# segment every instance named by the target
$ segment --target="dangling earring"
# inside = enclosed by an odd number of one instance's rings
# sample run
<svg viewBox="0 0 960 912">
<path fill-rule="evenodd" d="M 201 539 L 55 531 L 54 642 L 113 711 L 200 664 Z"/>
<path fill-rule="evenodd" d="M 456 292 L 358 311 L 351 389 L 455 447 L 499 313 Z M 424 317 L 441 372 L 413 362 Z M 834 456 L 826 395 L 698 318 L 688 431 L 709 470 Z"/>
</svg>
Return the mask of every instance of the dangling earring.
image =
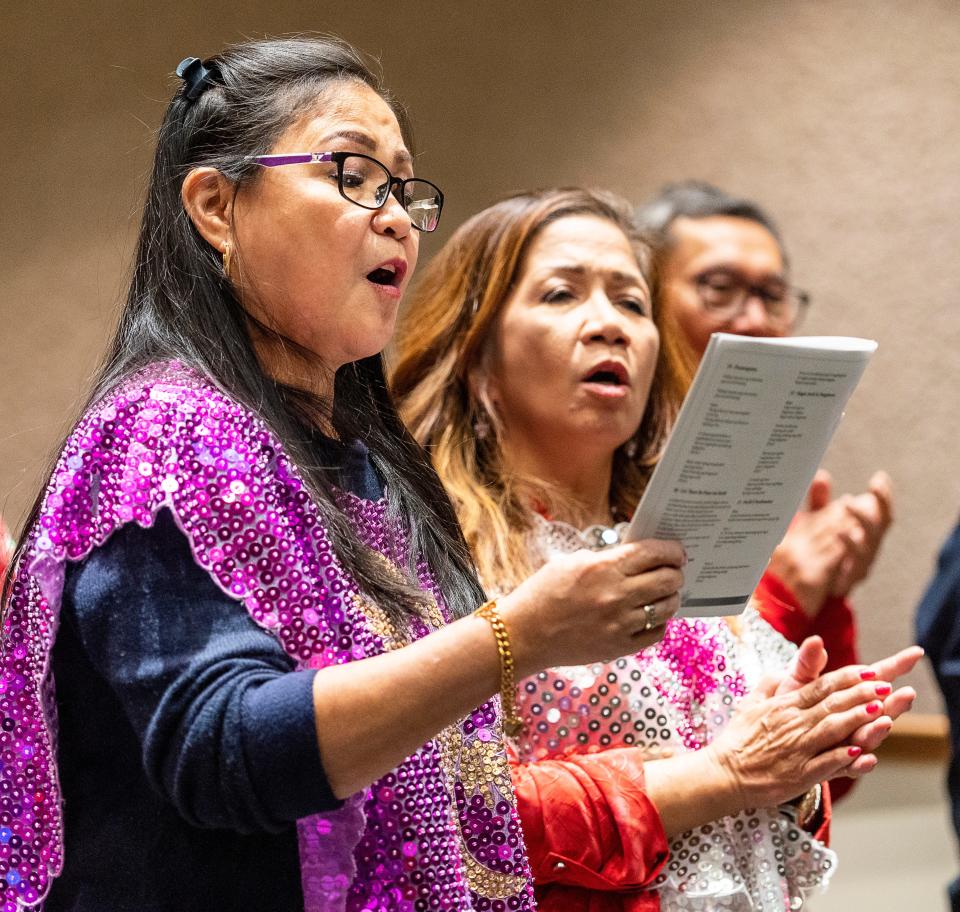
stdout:
<svg viewBox="0 0 960 912">
<path fill-rule="evenodd" d="M 482 412 L 475 417 L 473 424 L 473 428 L 475 436 L 477 440 L 484 440 L 489 436 L 491 428 L 487 415 Z"/>
<path fill-rule="evenodd" d="M 222 253 L 222 264 L 224 276 L 229 279 L 232 260 L 232 247 L 229 241 L 226 241 Z"/>
<path fill-rule="evenodd" d="M 634 459 L 636 456 L 638 448 L 637 442 L 635 438 L 631 438 L 626 444 L 624 449 L 626 456 L 630 459 Z"/>
</svg>

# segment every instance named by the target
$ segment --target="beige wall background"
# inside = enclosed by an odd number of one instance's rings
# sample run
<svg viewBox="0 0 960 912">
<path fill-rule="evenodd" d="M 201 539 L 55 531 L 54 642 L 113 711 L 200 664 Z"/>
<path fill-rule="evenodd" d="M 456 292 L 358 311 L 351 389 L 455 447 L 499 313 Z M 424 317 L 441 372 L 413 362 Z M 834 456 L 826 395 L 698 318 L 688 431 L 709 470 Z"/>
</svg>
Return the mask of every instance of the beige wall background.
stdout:
<svg viewBox="0 0 960 912">
<path fill-rule="evenodd" d="M 753 2 L 499 0 L 354 4 L 296 0 L 136 4 L 100 1 L 18 4 L 0 1 L 0 79 L 3 113 L 0 178 L 0 511 L 17 523 L 32 500 L 51 448 L 68 424 L 116 316 L 152 152 L 153 134 L 175 82 L 171 73 L 182 56 L 207 56 L 231 40 L 302 30 L 335 31 L 381 59 L 388 83 L 411 106 L 417 128 L 420 172 L 436 180 L 449 195 L 444 230 L 423 245 L 427 256 L 464 217 L 509 192 L 531 186 L 580 183 L 611 188 L 639 202 L 665 181 L 697 176 L 764 202 L 780 221 L 795 265 L 796 280 L 813 292 L 815 303 L 805 330 L 873 336 L 881 345 L 826 460 L 841 489 L 860 489 L 874 467 L 887 467 L 897 484 L 898 516 L 872 578 L 857 593 L 865 655 L 876 656 L 910 642 L 914 606 L 931 572 L 936 549 L 960 511 L 958 392 L 960 385 L 960 179 L 960 7 L 953 0 Z M 915 676 L 923 712 L 939 710 L 938 695 L 926 670 Z"/>
</svg>

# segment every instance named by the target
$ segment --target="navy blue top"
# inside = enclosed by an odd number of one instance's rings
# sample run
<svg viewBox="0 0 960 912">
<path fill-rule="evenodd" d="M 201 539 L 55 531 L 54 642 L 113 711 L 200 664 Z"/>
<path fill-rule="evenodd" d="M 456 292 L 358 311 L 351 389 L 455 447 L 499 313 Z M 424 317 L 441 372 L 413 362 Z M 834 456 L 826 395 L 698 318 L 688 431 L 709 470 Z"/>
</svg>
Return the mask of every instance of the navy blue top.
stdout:
<svg viewBox="0 0 960 912">
<path fill-rule="evenodd" d="M 916 623 L 917 641 L 925 650 L 943 694 L 945 706 L 949 717 L 952 752 L 948 773 L 948 785 L 955 831 L 960 838 L 960 523 L 944 544 L 939 557 L 937 570 L 917 610 Z M 953 912 L 960 912 L 960 876 L 949 888 Z"/>
<path fill-rule="evenodd" d="M 187 539 L 165 509 L 149 530 L 129 522 L 84 560 L 67 568 L 59 633 L 52 653 L 59 715 L 59 767 L 65 803 L 65 866 L 45 906 L 47 912 L 136 912 L 238 910 L 245 912 L 292 912 L 303 908 L 295 820 L 339 805 L 325 776 L 317 745 L 312 696 L 313 671 L 298 671 L 276 639 L 254 623 L 241 604 L 223 593 L 194 561 Z M 326 440 L 321 456 L 337 459 L 344 488 L 368 500 L 382 497 L 382 486 L 362 445 L 342 446 Z"/>
</svg>

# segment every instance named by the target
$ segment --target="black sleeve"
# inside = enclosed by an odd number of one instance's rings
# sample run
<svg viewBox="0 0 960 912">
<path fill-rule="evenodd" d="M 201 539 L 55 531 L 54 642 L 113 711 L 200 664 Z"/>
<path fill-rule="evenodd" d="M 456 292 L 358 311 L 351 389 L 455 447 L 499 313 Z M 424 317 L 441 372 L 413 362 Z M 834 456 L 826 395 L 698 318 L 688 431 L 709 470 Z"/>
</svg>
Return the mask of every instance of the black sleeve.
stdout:
<svg viewBox="0 0 960 912">
<path fill-rule="evenodd" d="M 960 677 L 960 525 L 958 525 L 944 544 L 938 558 L 937 570 L 918 607 L 915 620 L 917 641 L 924 648 L 935 668 L 944 663 L 947 673 Z"/>
<path fill-rule="evenodd" d="M 317 744 L 312 697 L 313 671 L 299 671 L 274 637 L 256 625 L 242 605 L 222 592 L 194 561 L 187 538 L 164 509 L 151 529 L 128 523 L 85 560 L 68 568 L 64 596 L 64 622 L 73 624 L 85 654 L 116 695 L 141 744 L 144 769 L 151 785 L 173 804 L 184 819 L 197 826 L 226 828 L 242 832 L 279 831 L 296 819 L 339 807 L 325 776 Z"/>
<path fill-rule="evenodd" d="M 924 647 L 943 695 L 944 705 L 950 724 L 951 754 L 948 770 L 948 785 L 955 831 L 960 839 L 960 524 L 944 544 L 939 556 L 937 570 L 918 608 L 916 619 L 917 641 Z"/>
</svg>

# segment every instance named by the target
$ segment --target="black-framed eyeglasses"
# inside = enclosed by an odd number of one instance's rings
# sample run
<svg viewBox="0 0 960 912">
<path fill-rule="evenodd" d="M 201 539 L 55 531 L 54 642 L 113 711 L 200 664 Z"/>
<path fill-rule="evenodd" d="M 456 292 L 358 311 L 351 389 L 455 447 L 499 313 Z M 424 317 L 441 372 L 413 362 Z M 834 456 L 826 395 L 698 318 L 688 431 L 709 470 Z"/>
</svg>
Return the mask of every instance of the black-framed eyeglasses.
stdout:
<svg viewBox="0 0 960 912">
<path fill-rule="evenodd" d="M 752 283 L 739 273 L 729 269 L 714 269 L 701 273 L 693 279 L 703 308 L 711 317 L 723 322 L 734 320 L 743 313 L 749 300 L 754 297 L 762 304 L 771 327 L 780 331 L 789 332 L 796 328 L 810 304 L 810 296 L 806 291 L 784 282 L 777 281 L 764 284 Z"/>
<path fill-rule="evenodd" d="M 445 197 L 438 187 L 429 181 L 418 178 L 397 179 L 380 161 L 361 153 L 345 152 L 303 152 L 253 156 L 249 159 L 265 167 L 274 167 L 299 164 L 316 164 L 329 163 L 336 166 L 336 176 L 339 192 L 347 200 L 366 209 L 377 210 L 383 207 L 392 193 L 410 217 L 412 225 L 422 232 L 432 232 L 437 228 Z"/>
</svg>

